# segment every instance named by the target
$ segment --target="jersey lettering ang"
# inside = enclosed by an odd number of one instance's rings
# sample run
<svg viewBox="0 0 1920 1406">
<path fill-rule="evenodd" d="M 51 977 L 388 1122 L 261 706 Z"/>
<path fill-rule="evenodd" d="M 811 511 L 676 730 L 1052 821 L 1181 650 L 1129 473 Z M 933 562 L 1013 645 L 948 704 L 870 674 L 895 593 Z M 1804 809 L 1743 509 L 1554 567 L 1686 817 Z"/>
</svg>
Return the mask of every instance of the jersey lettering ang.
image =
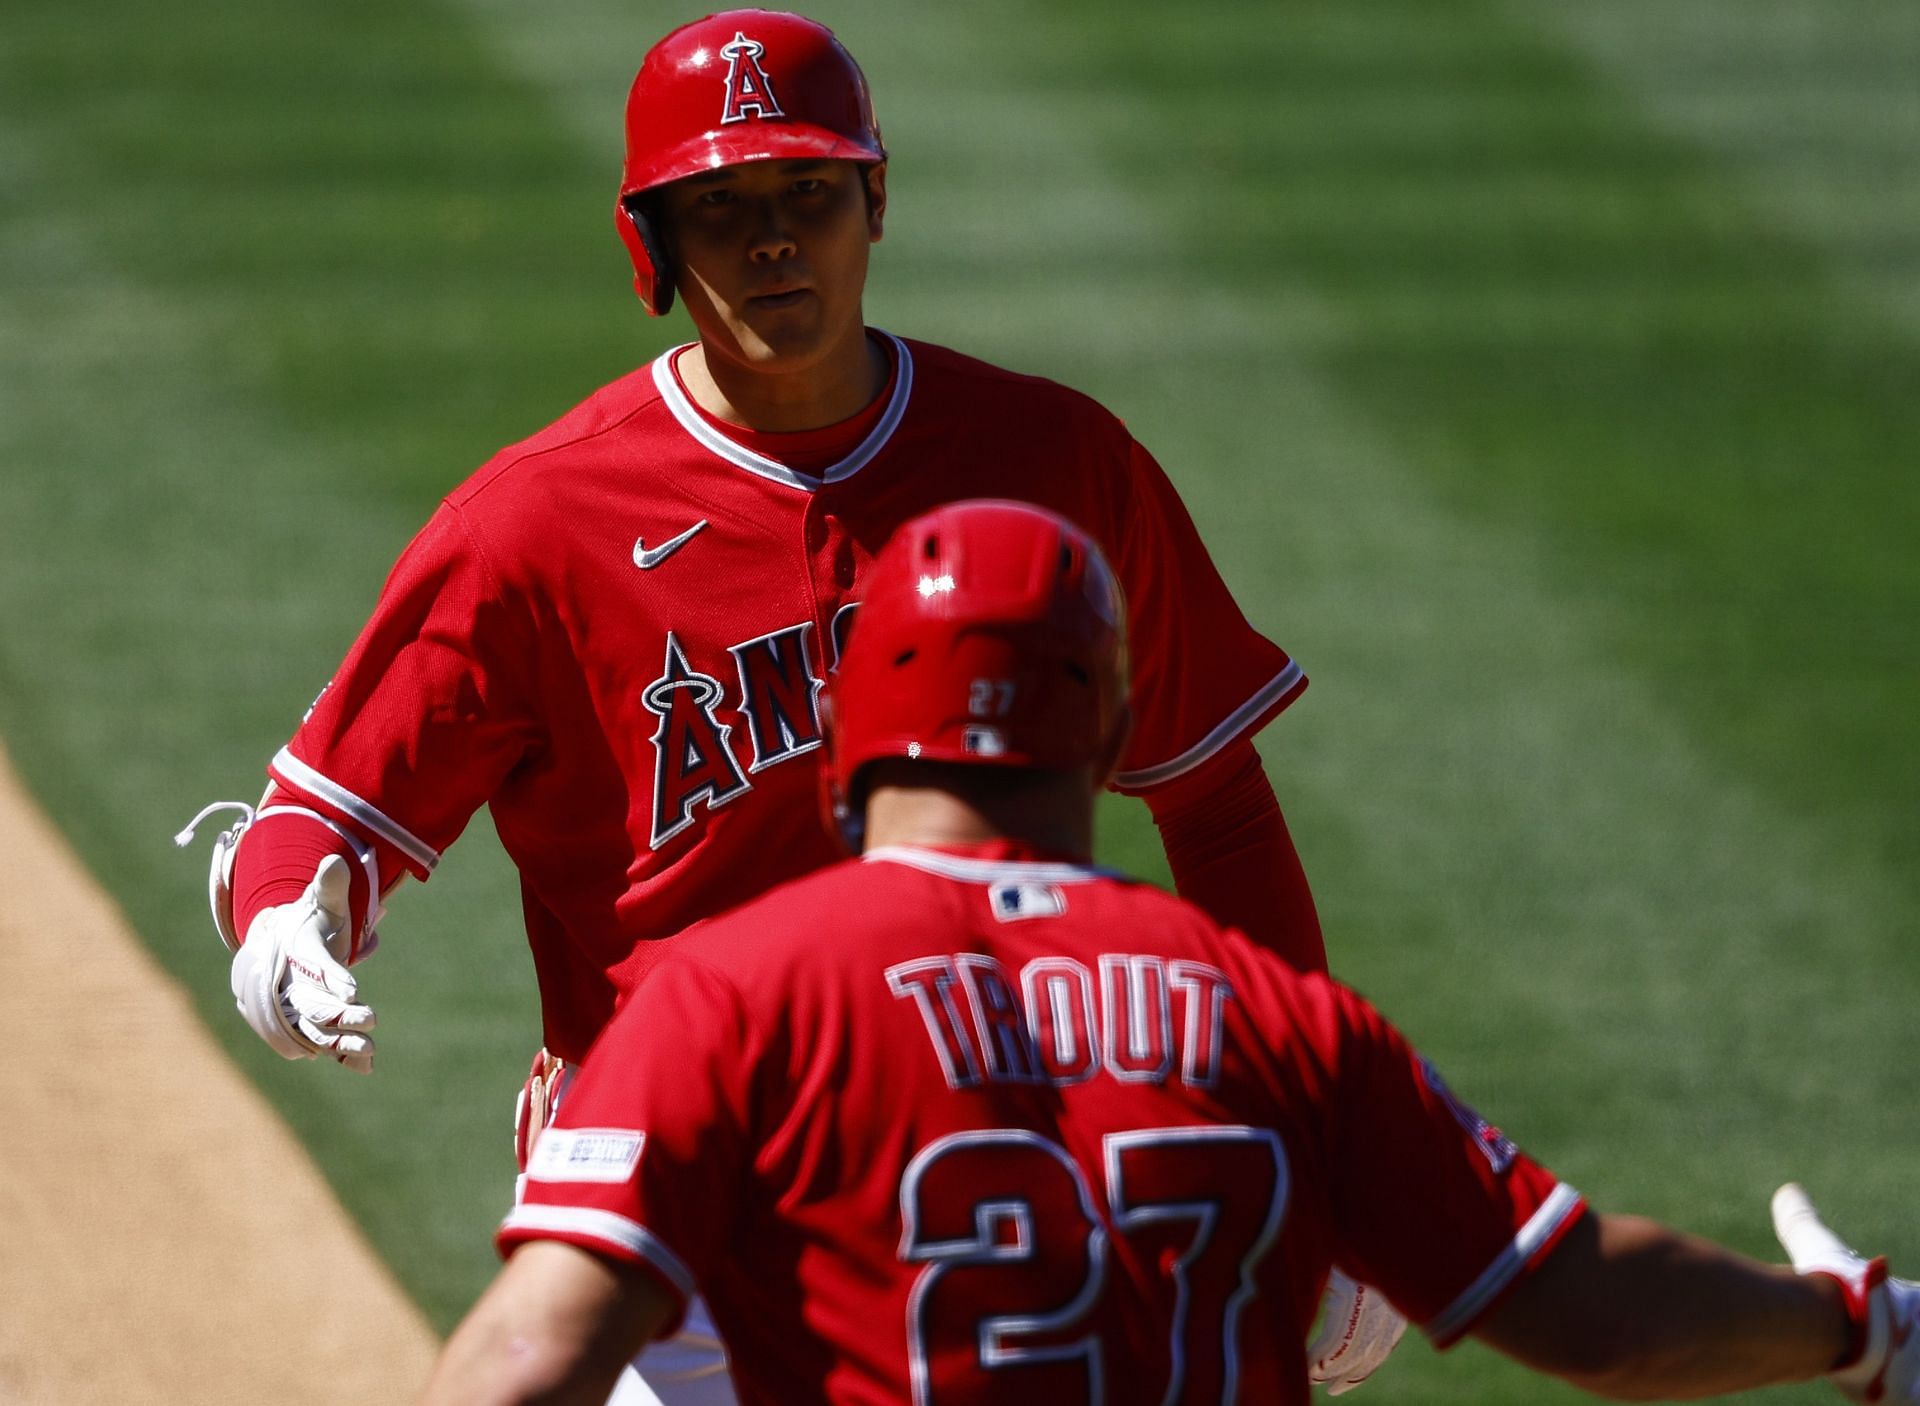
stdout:
<svg viewBox="0 0 1920 1406">
<path fill-rule="evenodd" d="M 300 800 L 390 846 L 421 879 L 484 803 L 518 869 L 551 1050 L 577 1059 L 657 952 L 655 940 L 839 857 L 819 821 L 820 696 L 856 609 L 865 570 L 894 527 L 956 497 L 997 496 L 1040 503 L 1083 525 L 1109 554 L 1128 596 L 1137 724 L 1117 784 L 1141 792 L 1186 772 L 1282 710 L 1305 685 L 1298 666 L 1245 622 L 1162 471 L 1112 415 L 1079 394 L 932 347 L 876 334 L 894 359 L 891 387 L 848 452 L 808 475 L 726 433 L 693 405 L 666 356 L 601 391 L 543 433 L 501 454 L 446 500 L 395 566 L 370 623 L 271 773 Z"/>
<path fill-rule="evenodd" d="M 1380 1289 L 1442 1347 L 1456 1339 L 1556 1245 L 1585 1202 L 1468 1109 L 1365 1001 L 1322 976 L 1306 976 L 1169 894 L 1085 867 L 1034 862 L 1005 845 L 960 851 L 885 848 L 798 881 L 679 939 L 597 1044 L 535 1152 L 523 1196 L 500 1228 L 500 1245 L 555 1238 L 649 1269 L 680 1299 L 701 1293 L 726 1344 L 741 1402 L 1134 1403 L 1308 1400 L 1304 1344 L 1331 1262 Z"/>
</svg>

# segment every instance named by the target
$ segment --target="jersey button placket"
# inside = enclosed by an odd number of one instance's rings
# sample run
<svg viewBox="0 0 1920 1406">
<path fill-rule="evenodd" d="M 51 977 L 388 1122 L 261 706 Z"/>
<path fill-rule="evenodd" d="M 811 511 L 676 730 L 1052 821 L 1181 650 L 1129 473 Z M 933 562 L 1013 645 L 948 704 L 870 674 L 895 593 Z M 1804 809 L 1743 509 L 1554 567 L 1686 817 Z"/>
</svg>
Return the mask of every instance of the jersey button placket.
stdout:
<svg viewBox="0 0 1920 1406">
<path fill-rule="evenodd" d="M 808 543 L 815 608 L 826 665 L 830 669 L 837 665 L 839 634 L 846 622 L 841 619 L 851 600 L 858 569 L 857 557 L 853 541 L 840 518 L 816 500 L 809 509 Z"/>
<path fill-rule="evenodd" d="M 810 496 L 802 518 L 803 553 L 807 564 L 807 587 L 819 640 L 826 640 L 831 617 L 838 604 L 836 578 L 833 568 L 834 546 L 837 535 L 832 517 L 822 508 L 817 491 Z"/>
</svg>

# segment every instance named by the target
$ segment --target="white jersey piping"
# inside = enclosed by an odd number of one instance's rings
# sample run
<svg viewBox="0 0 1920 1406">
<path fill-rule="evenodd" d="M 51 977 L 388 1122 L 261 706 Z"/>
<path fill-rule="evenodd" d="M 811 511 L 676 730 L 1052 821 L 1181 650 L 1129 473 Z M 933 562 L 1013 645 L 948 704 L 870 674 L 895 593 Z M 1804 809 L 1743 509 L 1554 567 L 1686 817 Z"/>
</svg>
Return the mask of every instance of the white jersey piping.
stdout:
<svg viewBox="0 0 1920 1406">
<path fill-rule="evenodd" d="M 1130 791 L 1150 789 L 1194 770 L 1219 752 L 1269 708 L 1303 684 L 1306 676 L 1297 661 L 1289 660 L 1286 667 L 1196 744 L 1168 761 L 1134 771 L 1117 773 L 1113 783 L 1121 789 Z"/>
<path fill-rule="evenodd" d="M 719 458 L 757 475 L 803 491 L 812 491 L 825 484 L 837 483 L 857 473 L 884 448 L 904 417 L 913 388 L 913 364 L 911 354 L 904 341 L 878 329 L 871 329 L 886 340 L 893 353 L 895 367 L 894 386 L 888 405 L 871 431 L 851 453 L 816 477 L 799 473 L 779 461 L 744 447 L 710 424 L 688 397 L 673 369 L 673 361 L 687 346 L 675 347 L 661 354 L 651 365 L 652 377 L 665 405 L 691 437 Z"/>
<path fill-rule="evenodd" d="M 1437 1344 L 1446 1344 L 1463 1332 L 1507 1285 L 1516 1277 L 1580 1206 L 1580 1193 L 1560 1182 L 1509 1243 L 1452 1304 L 1425 1326 L 1427 1334 Z"/>
<path fill-rule="evenodd" d="M 273 759 L 272 768 L 289 783 L 334 807 L 375 835 L 391 844 L 430 873 L 439 863 L 439 853 L 377 808 L 300 760 L 284 746 Z"/>
<path fill-rule="evenodd" d="M 524 1203 L 514 1207 L 503 1220 L 501 1229 L 535 1234 L 576 1235 L 594 1239 L 640 1257 L 656 1267 L 690 1300 L 697 1292 L 694 1278 L 687 1265 L 650 1230 L 621 1214 L 597 1208 Z"/>
<path fill-rule="evenodd" d="M 975 859 L 907 845 L 890 845 L 873 848 L 863 853 L 862 862 L 886 862 L 902 864 L 944 877 L 973 883 L 1030 882 L 1061 884 L 1083 883 L 1102 878 L 1119 877 L 1115 872 L 1097 867 L 1053 862 Z"/>
</svg>

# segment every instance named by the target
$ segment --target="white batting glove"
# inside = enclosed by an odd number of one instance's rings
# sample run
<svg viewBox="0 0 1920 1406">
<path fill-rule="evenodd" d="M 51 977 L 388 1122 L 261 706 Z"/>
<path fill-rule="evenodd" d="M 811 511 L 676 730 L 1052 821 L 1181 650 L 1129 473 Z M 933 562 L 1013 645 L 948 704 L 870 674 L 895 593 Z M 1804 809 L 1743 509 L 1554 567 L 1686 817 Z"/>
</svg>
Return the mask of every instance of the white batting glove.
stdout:
<svg viewBox="0 0 1920 1406">
<path fill-rule="evenodd" d="M 1338 1396 L 1360 1385 L 1388 1359 L 1407 1328 L 1407 1321 L 1377 1289 L 1360 1284 L 1336 1268 L 1332 1270 L 1322 1300 L 1319 1327 L 1306 1347 L 1310 1382 L 1327 1386 L 1329 1395 Z"/>
<path fill-rule="evenodd" d="M 264 909 L 251 922 L 245 941 L 233 958 L 229 977 L 237 1008 L 250 1027 L 277 1053 L 288 1059 L 331 1058 L 355 1073 L 372 1073 L 374 1043 L 366 1033 L 378 1024 L 373 1009 L 357 1002 L 357 983 L 341 959 L 351 948 L 350 871 L 345 859 L 332 854 L 320 863 L 314 879 L 298 901 Z"/>
<path fill-rule="evenodd" d="M 1798 1273 L 1828 1275 L 1842 1285 L 1859 1352 L 1844 1359 L 1828 1376 L 1846 1397 L 1861 1402 L 1920 1403 L 1920 1284 L 1888 1276 L 1884 1257 L 1869 1261 L 1852 1250 L 1824 1224 L 1801 1186 L 1790 1182 L 1777 1190 L 1772 1200 L 1773 1228 Z"/>
</svg>

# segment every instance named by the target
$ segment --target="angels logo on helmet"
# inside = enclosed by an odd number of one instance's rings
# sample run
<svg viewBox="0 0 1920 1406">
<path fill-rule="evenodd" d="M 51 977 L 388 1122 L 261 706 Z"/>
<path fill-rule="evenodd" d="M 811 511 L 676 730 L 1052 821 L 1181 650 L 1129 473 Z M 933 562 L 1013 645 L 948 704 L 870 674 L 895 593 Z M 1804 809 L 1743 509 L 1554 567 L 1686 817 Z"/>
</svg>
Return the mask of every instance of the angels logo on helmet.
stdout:
<svg viewBox="0 0 1920 1406">
<path fill-rule="evenodd" d="M 749 112 L 760 118 L 784 117 L 769 76 L 760 62 L 765 53 L 765 45 L 737 30 L 733 39 L 720 48 L 719 54 L 727 60 L 726 89 L 721 121 L 723 125 L 745 121 Z"/>
</svg>

